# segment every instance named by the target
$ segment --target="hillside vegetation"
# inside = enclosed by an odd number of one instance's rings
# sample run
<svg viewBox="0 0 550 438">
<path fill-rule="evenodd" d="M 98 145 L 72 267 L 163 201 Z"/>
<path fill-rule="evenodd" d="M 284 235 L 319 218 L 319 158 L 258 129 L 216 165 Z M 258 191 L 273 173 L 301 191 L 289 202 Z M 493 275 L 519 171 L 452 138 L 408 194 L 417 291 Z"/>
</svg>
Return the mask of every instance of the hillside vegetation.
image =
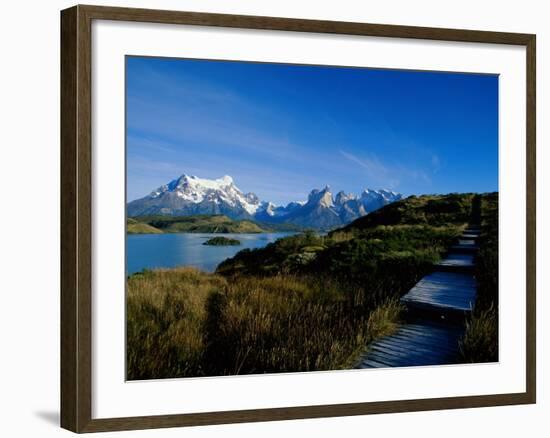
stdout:
<svg viewBox="0 0 550 438">
<path fill-rule="evenodd" d="M 234 239 L 221 236 L 222 237 L 215 237 L 208 240 L 203 243 L 203 245 L 216 246 L 234 246 L 241 245 L 241 243 L 238 239 Z"/>
<path fill-rule="evenodd" d="M 217 272 L 226 275 L 271 275 L 285 273 L 324 273 L 347 279 L 362 280 L 376 275 L 394 277 L 390 269 L 411 269 L 423 275 L 433 262 L 438 260 L 468 222 L 473 195 L 467 194 L 463 195 L 454 194 L 445 196 L 413 196 L 385 207 L 355 221 L 343 228 L 334 231 L 325 236 L 318 236 L 310 232 L 282 239 L 259 249 L 246 249 L 240 252 L 234 257 L 223 262 L 218 267 Z"/>
<path fill-rule="evenodd" d="M 445 196 L 435 195 L 411 196 L 405 199 L 390 204 L 382 209 L 373 212 L 353 222 L 342 229 L 344 231 L 351 231 L 356 232 L 362 229 L 366 229 L 381 225 L 418 225 L 445 226 L 453 224 L 463 224 L 467 223 L 469 219 L 473 194 L 450 194 Z"/>
<path fill-rule="evenodd" d="M 131 218 L 127 218 L 127 234 L 158 234 L 162 233 L 162 231 L 146 223 L 140 222 Z"/>
<path fill-rule="evenodd" d="M 403 315 L 399 298 L 432 269 L 432 263 L 439 259 L 464 228 L 470 216 L 472 194 L 411 197 L 385 207 L 325 236 L 308 232 L 278 240 L 261 249 L 243 250 L 219 265 L 215 274 L 208 274 L 189 268 L 147 271 L 131 276 L 128 280 L 128 332 L 127 346 L 129 379 L 219 375 L 340 369 L 351 368 L 365 345 L 380 336 L 392 332 Z"/>
<path fill-rule="evenodd" d="M 466 322 L 466 332 L 461 344 L 461 352 L 463 361 L 472 363 L 491 362 L 498 362 L 498 277 L 499 273 L 498 262 L 498 193 L 493 193 L 481 197 L 481 233 L 479 241 L 480 248 L 476 262 L 476 278 L 478 286 L 478 293 L 474 309 L 471 316 Z"/>
<path fill-rule="evenodd" d="M 135 222 L 133 225 L 128 222 L 128 233 L 132 233 L 141 232 L 136 230 L 144 230 L 143 233 L 151 232 L 155 232 L 176 233 L 180 232 L 195 233 L 261 233 L 267 231 L 255 223 L 247 220 L 233 220 L 224 215 L 199 215 L 195 216 L 147 216 L 135 217 L 127 220 Z"/>
</svg>

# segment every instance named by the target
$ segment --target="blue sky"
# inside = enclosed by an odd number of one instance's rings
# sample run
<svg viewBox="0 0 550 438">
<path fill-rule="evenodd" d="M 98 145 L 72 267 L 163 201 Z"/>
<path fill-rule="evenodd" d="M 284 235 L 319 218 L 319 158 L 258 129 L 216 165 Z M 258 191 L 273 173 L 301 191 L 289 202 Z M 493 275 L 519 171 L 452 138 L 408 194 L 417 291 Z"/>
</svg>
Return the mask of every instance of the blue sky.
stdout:
<svg viewBox="0 0 550 438">
<path fill-rule="evenodd" d="M 185 173 L 203 178 L 216 178 L 230 174 L 241 191 L 257 193 L 260 199 L 282 204 L 295 200 L 304 200 L 311 189 L 329 185 L 334 193 L 341 190 L 358 194 L 365 188 L 386 188 L 406 194 L 498 191 L 498 76 L 487 75 L 274 64 L 135 57 L 127 57 L 127 196 L 129 201 L 144 196 L 157 187 Z"/>
</svg>

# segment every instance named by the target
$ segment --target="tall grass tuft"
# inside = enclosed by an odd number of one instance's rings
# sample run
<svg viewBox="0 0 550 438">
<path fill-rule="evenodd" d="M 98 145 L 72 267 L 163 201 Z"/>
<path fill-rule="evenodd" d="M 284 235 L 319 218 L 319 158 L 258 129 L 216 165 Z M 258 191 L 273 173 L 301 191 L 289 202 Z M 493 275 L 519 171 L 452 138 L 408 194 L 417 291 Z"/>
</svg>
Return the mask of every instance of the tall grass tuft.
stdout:
<svg viewBox="0 0 550 438">
<path fill-rule="evenodd" d="M 392 334 L 397 328 L 405 309 L 405 307 L 398 299 L 392 298 L 372 311 L 369 317 L 367 325 L 367 329 L 369 337 L 368 342 L 371 342 L 380 337 Z"/>
<path fill-rule="evenodd" d="M 495 308 L 491 307 L 487 309 L 477 311 L 470 319 L 466 321 L 466 329 L 465 334 L 460 345 L 460 352 L 465 362 L 476 363 L 493 362 L 498 360 L 498 314 Z"/>
<path fill-rule="evenodd" d="M 498 193 L 491 193 L 481 197 L 481 233 L 479 241 L 480 248 L 476 262 L 476 278 L 478 286 L 478 293 L 473 313 L 466 322 L 466 330 L 460 346 L 461 357 L 464 362 L 473 363 L 494 362 L 498 361 L 498 278 L 499 274 L 498 265 Z"/>
<path fill-rule="evenodd" d="M 203 358 L 204 350 L 203 325 L 206 315 L 205 303 L 210 295 L 224 289 L 227 283 L 222 277 L 204 274 L 193 268 L 178 268 L 180 269 L 147 271 L 129 277 L 127 287 L 127 378 L 131 380 L 176 377 L 203 374 Z"/>
</svg>

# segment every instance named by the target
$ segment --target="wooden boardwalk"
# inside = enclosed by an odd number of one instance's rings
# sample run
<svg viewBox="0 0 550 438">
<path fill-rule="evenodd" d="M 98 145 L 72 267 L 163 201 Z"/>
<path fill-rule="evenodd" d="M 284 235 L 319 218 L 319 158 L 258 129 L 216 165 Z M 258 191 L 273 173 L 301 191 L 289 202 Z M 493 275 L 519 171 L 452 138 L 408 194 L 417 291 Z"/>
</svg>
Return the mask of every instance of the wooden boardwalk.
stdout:
<svg viewBox="0 0 550 438">
<path fill-rule="evenodd" d="M 356 368 L 373 368 L 436 365 L 458 363 L 459 342 L 464 332 L 464 319 L 473 309 L 477 293 L 477 287 L 474 275 L 475 261 L 475 254 L 478 248 L 477 241 L 480 231 L 478 226 L 470 225 L 459 238 L 456 244 L 451 247 L 446 257 L 434 266 L 434 272 L 424 277 L 406 294 L 401 298 L 401 302 L 406 305 L 409 322 L 400 326 L 394 334 L 382 338 L 370 345 L 357 363 Z"/>
<path fill-rule="evenodd" d="M 443 324 L 425 320 L 416 323 L 412 323 L 401 326 L 393 335 L 385 337 L 374 343 L 370 347 L 360 360 L 356 368 L 371 368 L 417 366 L 444 364 L 451 364 L 456 362 L 458 343 L 463 333 L 463 329 L 459 326 Z"/>
<path fill-rule="evenodd" d="M 470 312 L 473 306 L 476 295 L 476 283 L 473 275 L 466 273 L 442 272 L 435 272 L 428 275 L 418 282 L 401 300 L 405 304 L 409 310 L 416 308 L 437 311 L 443 316 L 447 315 L 451 312 Z"/>
</svg>

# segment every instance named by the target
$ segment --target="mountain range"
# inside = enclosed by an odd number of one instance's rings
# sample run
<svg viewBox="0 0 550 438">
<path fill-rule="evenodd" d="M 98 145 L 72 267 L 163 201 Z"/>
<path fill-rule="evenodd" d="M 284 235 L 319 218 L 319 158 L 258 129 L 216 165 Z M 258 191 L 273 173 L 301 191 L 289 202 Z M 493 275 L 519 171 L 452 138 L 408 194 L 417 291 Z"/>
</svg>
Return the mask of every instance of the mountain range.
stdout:
<svg viewBox="0 0 550 438">
<path fill-rule="evenodd" d="M 268 223 L 280 223 L 291 224 L 306 228 L 326 230 L 347 224 L 392 202 L 402 199 L 402 195 L 393 191 L 365 189 L 360 195 L 348 194 L 340 190 L 334 197 L 328 185 L 321 190 L 315 189 L 311 191 L 306 201 L 291 202 L 285 206 L 277 206 L 270 202 L 260 200 L 255 193 L 243 193 L 235 184 L 232 178 L 228 176 L 213 180 L 201 178 L 185 174 L 158 188 L 145 197 L 127 203 L 127 213 L 129 217 L 152 215 L 186 216 L 191 215 L 225 215 L 233 219 L 245 219 Z"/>
</svg>

